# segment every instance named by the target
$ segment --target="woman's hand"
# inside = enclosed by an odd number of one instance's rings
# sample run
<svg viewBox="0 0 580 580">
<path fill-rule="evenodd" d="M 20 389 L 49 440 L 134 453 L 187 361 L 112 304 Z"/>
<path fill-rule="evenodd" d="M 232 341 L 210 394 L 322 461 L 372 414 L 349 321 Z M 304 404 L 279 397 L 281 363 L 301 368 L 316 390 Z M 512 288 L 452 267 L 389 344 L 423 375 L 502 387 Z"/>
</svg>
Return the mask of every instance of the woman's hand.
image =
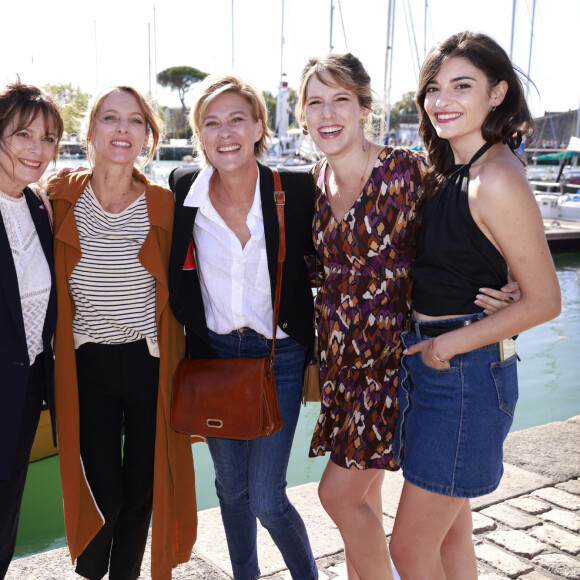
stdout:
<svg viewBox="0 0 580 580">
<path fill-rule="evenodd" d="M 517 301 L 521 298 L 521 293 L 517 281 L 511 281 L 499 290 L 487 288 L 479 288 L 480 293 L 476 297 L 475 304 L 484 309 L 483 312 L 488 315 L 496 312 L 504 308 Z"/>
<path fill-rule="evenodd" d="M 79 167 L 65 167 L 61 169 L 57 172 L 54 172 L 47 176 L 47 180 L 55 176 L 60 177 L 58 178 L 63 177 L 71 173 L 88 170 L 86 169 L 89 169 L 81 166 L 77 166 Z"/>
<path fill-rule="evenodd" d="M 424 362 L 429 366 L 438 369 L 449 368 L 450 364 L 448 360 L 443 360 L 436 352 L 436 345 L 434 345 L 434 338 L 420 342 L 407 348 L 403 352 L 404 355 L 411 355 L 420 352 L 422 355 Z"/>
</svg>

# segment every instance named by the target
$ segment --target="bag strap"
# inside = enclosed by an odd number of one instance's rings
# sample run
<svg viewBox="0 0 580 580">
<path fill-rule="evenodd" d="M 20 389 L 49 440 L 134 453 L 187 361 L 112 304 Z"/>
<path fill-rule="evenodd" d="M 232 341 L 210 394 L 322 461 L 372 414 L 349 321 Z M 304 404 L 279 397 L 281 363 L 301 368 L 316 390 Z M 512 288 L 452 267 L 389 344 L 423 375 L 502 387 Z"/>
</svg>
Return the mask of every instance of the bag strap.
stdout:
<svg viewBox="0 0 580 580">
<path fill-rule="evenodd" d="M 286 252 L 285 225 L 284 217 L 285 193 L 282 187 L 280 175 L 276 169 L 272 170 L 274 181 L 274 198 L 278 220 L 279 236 L 279 243 L 277 265 L 277 273 L 275 297 L 273 312 L 273 337 L 270 357 L 272 366 L 275 360 L 275 347 L 279 309 L 283 268 Z"/>
</svg>

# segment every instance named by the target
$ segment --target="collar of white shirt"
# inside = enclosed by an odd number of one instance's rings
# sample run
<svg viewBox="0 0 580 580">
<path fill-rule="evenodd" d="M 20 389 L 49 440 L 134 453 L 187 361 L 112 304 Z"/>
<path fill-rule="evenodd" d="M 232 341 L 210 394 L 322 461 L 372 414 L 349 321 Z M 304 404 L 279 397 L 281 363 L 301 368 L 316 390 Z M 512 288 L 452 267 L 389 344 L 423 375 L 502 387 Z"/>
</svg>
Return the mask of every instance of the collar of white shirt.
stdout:
<svg viewBox="0 0 580 580">
<path fill-rule="evenodd" d="M 202 169 L 197 178 L 193 183 L 184 201 L 184 207 L 196 207 L 206 214 L 213 209 L 209 196 L 209 188 L 210 180 L 215 170 L 213 166 L 209 165 Z M 260 183 L 260 175 L 258 170 L 254 198 L 249 214 L 263 221 L 261 200 Z"/>
</svg>

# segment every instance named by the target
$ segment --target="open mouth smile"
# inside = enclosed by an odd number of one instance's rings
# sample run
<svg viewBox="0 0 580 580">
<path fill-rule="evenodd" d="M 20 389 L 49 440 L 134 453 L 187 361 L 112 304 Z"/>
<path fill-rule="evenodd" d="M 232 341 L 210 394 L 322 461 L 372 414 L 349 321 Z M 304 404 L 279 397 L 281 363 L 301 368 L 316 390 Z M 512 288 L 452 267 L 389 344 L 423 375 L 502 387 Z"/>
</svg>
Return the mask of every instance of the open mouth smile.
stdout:
<svg viewBox="0 0 580 580">
<path fill-rule="evenodd" d="M 239 150 L 242 147 L 239 145 L 229 145 L 227 146 L 222 146 L 217 148 L 217 151 L 221 153 L 225 153 Z"/>
<path fill-rule="evenodd" d="M 454 112 L 450 112 L 452 113 L 436 113 L 435 115 L 437 120 L 441 122 L 450 121 L 452 121 L 462 116 L 462 113 Z"/>
<path fill-rule="evenodd" d="M 318 131 L 324 136 L 332 137 L 339 134 L 342 130 L 343 128 L 342 126 L 334 125 L 335 126 L 321 127 Z"/>
<path fill-rule="evenodd" d="M 42 163 L 38 161 L 34 161 L 20 158 L 19 161 L 24 165 L 31 168 L 36 169 L 40 167 L 41 164 Z"/>
</svg>

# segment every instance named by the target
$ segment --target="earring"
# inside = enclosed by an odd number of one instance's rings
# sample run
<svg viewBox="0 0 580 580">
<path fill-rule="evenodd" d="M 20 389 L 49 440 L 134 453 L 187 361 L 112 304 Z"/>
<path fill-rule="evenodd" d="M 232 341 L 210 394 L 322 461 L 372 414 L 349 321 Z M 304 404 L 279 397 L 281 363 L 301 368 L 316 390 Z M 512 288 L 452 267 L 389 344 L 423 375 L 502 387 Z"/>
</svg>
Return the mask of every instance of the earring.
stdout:
<svg viewBox="0 0 580 580">
<path fill-rule="evenodd" d="M 359 121 L 361 126 L 364 126 L 366 123 L 366 118 L 362 117 L 364 118 L 359 119 L 361 120 Z"/>
<path fill-rule="evenodd" d="M 304 125 L 302 129 L 302 131 L 303 135 L 307 135 L 309 134 L 308 129 L 306 125 Z"/>
<path fill-rule="evenodd" d="M 497 107 L 495 106 L 493 106 L 491 110 L 491 112 L 495 111 Z"/>
</svg>

